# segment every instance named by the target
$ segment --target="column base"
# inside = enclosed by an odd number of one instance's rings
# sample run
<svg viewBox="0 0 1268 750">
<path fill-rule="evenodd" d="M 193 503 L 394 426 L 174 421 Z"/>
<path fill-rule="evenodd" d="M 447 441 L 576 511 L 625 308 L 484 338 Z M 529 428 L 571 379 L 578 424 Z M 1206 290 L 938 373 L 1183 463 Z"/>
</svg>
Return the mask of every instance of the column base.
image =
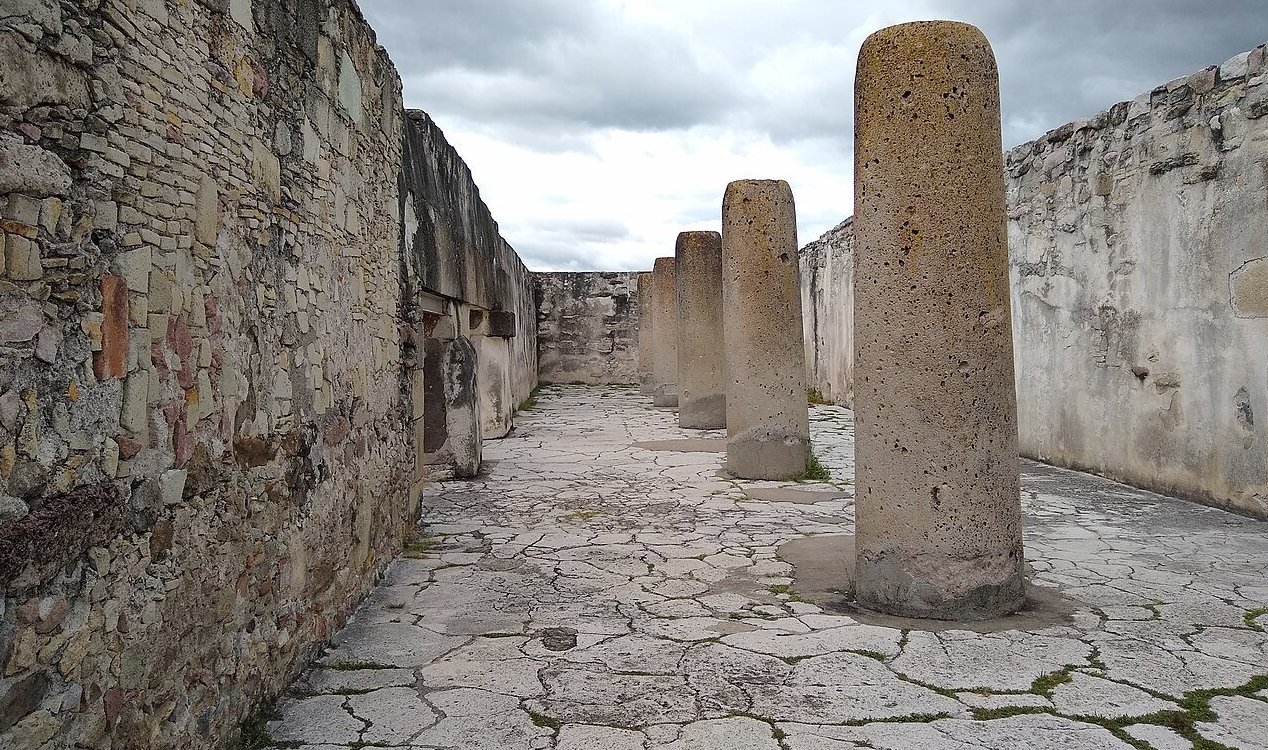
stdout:
<svg viewBox="0 0 1268 750">
<path fill-rule="evenodd" d="M 803 475 L 807 468 L 807 461 L 811 445 L 808 439 L 794 435 L 781 436 L 777 435 L 757 436 L 749 434 L 728 438 L 725 470 L 737 478 L 768 480 L 788 480 Z"/>
<path fill-rule="evenodd" d="M 726 398 L 724 393 L 710 396 L 682 401 L 679 404 L 679 425 L 685 429 L 726 429 Z"/>
<path fill-rule="evenodd" d="M 865 608 L 900 617 L 968 622 L 994 619 L 1014 613 L 1024 605 L 1024 578 L 1021 554 L 1020 550 L 1012 554 L 993 555 L 967 560 L 956 559 L 943 555 L 921 555 L 915 561 L 894 550 L 875 555 L 861 555 L 857 558 L 853 584 L 856 603 Z M 913 568 L 925 575 L 913 574 Z"/>
</svg>

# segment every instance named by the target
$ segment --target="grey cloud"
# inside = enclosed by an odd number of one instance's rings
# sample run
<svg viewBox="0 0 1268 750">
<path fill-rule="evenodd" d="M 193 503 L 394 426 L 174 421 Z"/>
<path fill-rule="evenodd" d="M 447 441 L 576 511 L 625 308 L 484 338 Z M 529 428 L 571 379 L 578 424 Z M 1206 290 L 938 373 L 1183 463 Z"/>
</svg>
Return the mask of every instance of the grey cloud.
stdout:
<svg viewBox="0 0 1268 750">
<path fill-rule="evenodd" d="M 571 219 L 534 222 L 532 226 L 535 231 L 548 235 L 564 235 L 576 241 L 585 242 L 598 242 L 622 239 L 630 235 L 630 230 L 624 222 L 612 219 L 594 218 L 592 219 Z"/>
<path fill-rule="evenodd" d="M 1149 0 L 1065 0 L 1058 2 L 1031 0 L 935 0 L 926 5 L 931 11 L 978 24 L 993 44 L 1000 66 L 1001 101 L 1005 114 L 1005 146 L 1029 140 L 1068 121 L 1088 117 L 1169 80 L 1216 63 L 1268 39 L 1268 5 L 1259 0 Z"/>
<path fill-rule="evenodd" d="M 633 130 L 667 130 L 711 121 L 738 97 L 738 81 L 725 70 L 711 69 L 702 63 L 686 38 L 656 29 L 621 22 L 615 16 L 598 12 L 598 4 L 552 0 L 545 2 L 504 2 L 497 0 L 438 0 L 417 7 L 402 0 L 381 0 L 366 7 L 366 12 L 400 68 L 406 72 L 407 98 L 442 119 L 447 115 L 512 123 L 521 128 L 615 127 Z"/>
</svg>

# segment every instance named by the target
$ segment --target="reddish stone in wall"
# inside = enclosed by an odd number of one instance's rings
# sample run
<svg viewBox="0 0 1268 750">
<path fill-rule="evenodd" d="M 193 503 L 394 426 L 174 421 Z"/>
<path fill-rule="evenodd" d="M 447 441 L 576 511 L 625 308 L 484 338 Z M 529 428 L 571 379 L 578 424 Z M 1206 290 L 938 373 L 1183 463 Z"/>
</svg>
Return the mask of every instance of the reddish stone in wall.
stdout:
<svg viewBox="0 0 1268 750">
<path fill-rule="evenodd" d="M 102 305 L 102 349 L 94 355 L 94 373 L 99 380 L 124 378 L 127 374 L 128 340 L 128 319 L 129 307 L 126 282 L 122 277 L 108 274 L 101 279 Z"/>
</svg>

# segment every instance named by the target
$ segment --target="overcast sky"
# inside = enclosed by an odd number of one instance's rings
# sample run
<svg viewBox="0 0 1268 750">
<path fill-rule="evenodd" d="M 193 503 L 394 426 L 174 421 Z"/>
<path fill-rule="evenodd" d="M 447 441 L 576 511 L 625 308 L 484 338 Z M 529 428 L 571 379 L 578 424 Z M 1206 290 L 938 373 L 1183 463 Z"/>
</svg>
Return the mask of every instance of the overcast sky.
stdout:
<svg viewBox="0 0 1268 750">
<path fill-rule="evenodd" d="M 1268 39 L 1268 0 L 608 0 L 360 0 L 361 6 L 402 75 L 406 106 L 429 112 L 469 165 L 502 233 L 532 270 L 646 270 L 656 256 L 671 255 L 676 234 L 685 229 L 718 229 L 723 189 L 734 178 L 781 178 L 791 183 L 798 209 L 799 244 L 808 243 L 852 213 L 852 91 L 856 53 L 867 34 L 891 23 L 934 18 L 965 20 L 981 27 L 994 46 L 1001 73 L 1004 147 L 1018 145 L 1071 120 L 1086 117 L 1176 77 L 1215 64 Z"/>
</svg>

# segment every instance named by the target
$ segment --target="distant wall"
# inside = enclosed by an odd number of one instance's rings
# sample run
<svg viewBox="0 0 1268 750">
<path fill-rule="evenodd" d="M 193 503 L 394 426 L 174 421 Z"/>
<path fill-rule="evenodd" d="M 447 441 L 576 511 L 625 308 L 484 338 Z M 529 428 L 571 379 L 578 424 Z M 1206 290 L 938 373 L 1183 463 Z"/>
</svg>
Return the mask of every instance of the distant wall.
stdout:
<svg viewBox="0 0 1268 750">
<path fill-rule="evenodd" d="M 1007 153 L 1008 223 L 1022 454 L 1052 463 L 1096 472 L 1132 484 L 1268 518 L 1268 262 L 1264 238 L 1268 236 L 1268 90 L 1263 46 L 1226 62 L 1172 82 L 1087 120 L 1067 125 Z M 813 386 L 845 404 L 851 400 L 851 295 L 847 269 L 853 262 L 848 222 L 803 249 L 808 349 Z"/>
<path fill-rule="evenodd" d="M 840 291 L 851 289 L 853 281 L 853 249 L 852 218 L 847 220 L 800 250 L 800 269 L 808 385 L 824 398 L 842 404 L 853 404 L 853 320 L 852 299 L 842 299 Z"/>
<path fill-rule="evenodd" d="M 638 316 L 637 272 L 612 272 L 542 273 L 533 273 L 536 288 L 539 377 L 544 382 L 633 384 L 638 382 L 637 320 Z"/>
</svg>

